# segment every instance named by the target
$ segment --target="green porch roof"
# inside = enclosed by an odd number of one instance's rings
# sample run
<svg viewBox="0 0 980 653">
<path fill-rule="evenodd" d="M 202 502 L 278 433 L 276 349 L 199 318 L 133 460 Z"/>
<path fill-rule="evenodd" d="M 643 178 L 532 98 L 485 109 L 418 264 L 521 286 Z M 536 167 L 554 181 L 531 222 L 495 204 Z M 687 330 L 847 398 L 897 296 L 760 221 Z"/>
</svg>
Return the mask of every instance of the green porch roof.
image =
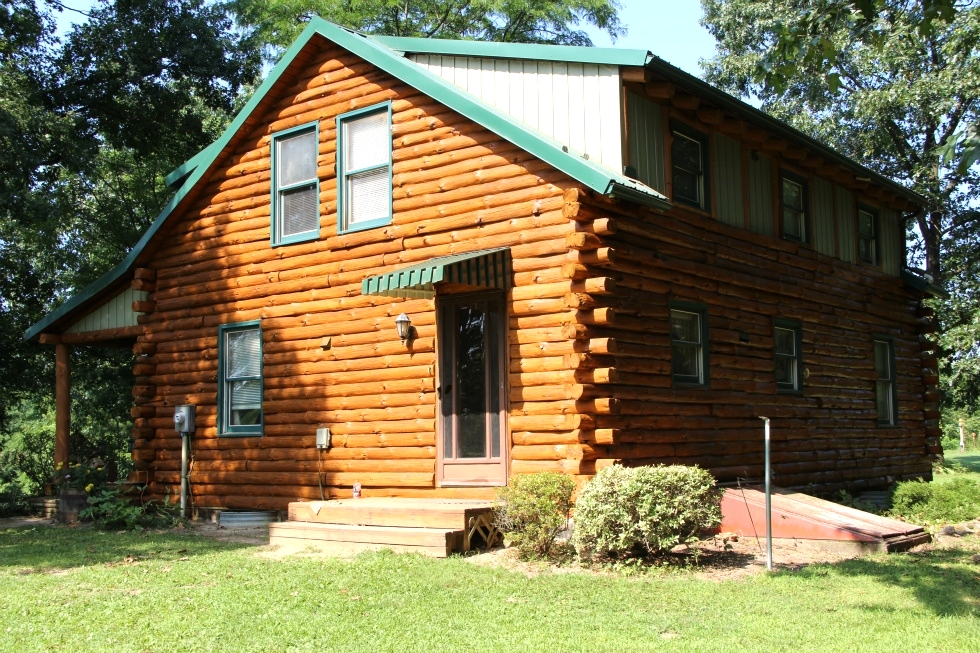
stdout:
<svg viewBox="0 0 980 653">
<path fill-rule="evenodd" d="M 432 258 L 422 263 L 367 278 L 362 282 L 362 294 L 407 298 L 432 298 L 435 294 L 434 284 L 442 282 L 463 284 L 485 288 L 507 290 L 510 285 L 510 249 L 505 247 Z"/>
</svg>

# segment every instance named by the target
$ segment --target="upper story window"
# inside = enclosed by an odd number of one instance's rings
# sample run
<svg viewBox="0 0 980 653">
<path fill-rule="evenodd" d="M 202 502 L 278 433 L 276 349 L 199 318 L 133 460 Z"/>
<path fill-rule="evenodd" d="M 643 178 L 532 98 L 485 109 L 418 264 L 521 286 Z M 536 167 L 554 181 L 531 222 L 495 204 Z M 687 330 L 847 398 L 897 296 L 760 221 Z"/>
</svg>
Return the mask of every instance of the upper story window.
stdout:
<svg viewBox="0 0 980 653">
<path fill-rule="evenodd" d="M 868 263 L 873 265 L 877 265 L 877 227 L 878 217 L 876 213 L 871 210 L 864 207 L 859 207 L 857 212 L 858 218 L 858 241 L 859 257 L 862 262 Z"/>
<path fill-rule="evenodd" d="M 708 198 L 708 140 L 706 135 L 678 122 L 672 122 L 671 127 L 672 137 L 671 154 L 673 201 L 692 206 L 706 211 L 710 210 Z"/>
<path fill-rule="evenodd" d="M 376 227 L 390 223 L 392 218 L 391 125 L 390 102 L 380 105 L 347 113 L 337 117 L 338 185 L 338 231 L 342 233 Z"/>
<path fill-rule="evenodd" d="M 708 385 L 707 332 L 706 310 L 701 306 L 684 304 L 672 304 L 670 314 L 671 353 L 672 377 L 675 384 Z"/>
<path fill-rule="evenodd" d="M 799 324 L 780 320 L 774 322 L 774 343 L 775 377 L 777 391 L 797 392 L 802 389 L 802 363 L 800 354 L 802 337 L 802 331 Z"/>
<path fill-rule="evenodd" d="M 218 427 L 220 435 L 263 435 L 263 409 L 262 342 L 261 329 L 258 322 L 224 325 L 219 328 L 219 373 L 218 402 L 219 406 Z"/>
<path fill-rule="evenodd" d="M 876 404 L 878 424 L 882 426 L 892 426 L 896 424 L 896 391 L 894 379 L 895 366 L 893 345 L 891 340 L 883 337 L 874 339 L 874 363 L 876 375 Z"/>
<path fill-rule="evenodd" d="M 272 214 L 272 244 L 278 245 L 311 240 L 319 237 L 319 182 L 317 174 L 318 126 L 314 123 L 274 134 L 272 138 L 272 195 L 273 199 Z"/>
<path fill-rule="evenodd" d="M 782 234 L 784 238 L 801 242 L 807 242 L 807 187 L 805 179 L 784 172 L 781 177 L 781 204 Z"/>
</svg>

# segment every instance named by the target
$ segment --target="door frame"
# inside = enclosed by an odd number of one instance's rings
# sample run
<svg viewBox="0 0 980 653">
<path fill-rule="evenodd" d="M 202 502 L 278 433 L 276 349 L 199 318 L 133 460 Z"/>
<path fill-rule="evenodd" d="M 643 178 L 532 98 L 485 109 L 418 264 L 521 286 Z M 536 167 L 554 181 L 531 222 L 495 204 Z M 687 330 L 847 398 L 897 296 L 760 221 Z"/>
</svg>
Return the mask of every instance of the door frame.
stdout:
<svg viewBox="0 0 980 653">
<path fill-rule="evenodd" d="M 436 295 L 435 306 L 436 313 L 435 366 L 436 398 L 436 487 L 494 487 L 505 486 L 509 477 L 511 438 L 509 426 L 509 387 L 508 314 L 507 293 L 498 290 Z M 443 307 L 447 304 L 464 303 L 467 299 L 494 298 L 499 304 L 498 360 L 491 362 L 499 367 L 499 397 L 497 418 L 500 430 L 500 459 L 487 458 L 476 459 L 472 462 L 459 462 L 455 459 L 445 460 L 445 428 L 442 409 L 444 399 L 439 391 L 446 362 L 442 354 L 444 330 L 449 328 L 442 320 Z M 494 465 L 498 467 L 498 473 L 479 479 L 446 478 L 446 462 L 457 468 Z M 450 394 L 448 400 L 452 401 L 455 395 Z M 455 385 L 455 369 L 453 375 Z"/>
</svg>

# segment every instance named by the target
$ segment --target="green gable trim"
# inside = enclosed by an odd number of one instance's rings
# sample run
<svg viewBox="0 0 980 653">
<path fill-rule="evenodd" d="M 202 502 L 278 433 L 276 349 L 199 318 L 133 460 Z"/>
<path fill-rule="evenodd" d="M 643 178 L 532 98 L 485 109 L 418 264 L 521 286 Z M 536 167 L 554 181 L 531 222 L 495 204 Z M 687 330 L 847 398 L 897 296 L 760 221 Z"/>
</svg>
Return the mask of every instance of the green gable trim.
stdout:
<svg viewBox="0 0 980 653">
<path fill-rule="evenodd" d="M 175 182 L 184 179 L 183 183 L 128 255 L 121 263 L 60 306 L 25 332 L 25 339 L 31 339 L 112 285 L 118 284 L 133 267 L 143 250 L 161 228 L 172 211 L 188 195 L 314 35 L 322 36 L 520 147 L 598 193 L 628 197 L 633 201 L 664 210 L 671 208 L 669 200 L 662 194 L 635 181 L 568 151 L 562 144 L 499 112 L 475 97 L 434 75 L 371 38 L 335 25 L 314 16 L 218 140 L 167 176 Z"/>
<path fill-rule="evenodd" d="M 492 58 L 522 59 L 623 66 L 644 66 L 652 56 L 647 50 L 532 44 L 525 44 L 408 37 L 372 36 L 372 39 L 399 53 L 411 53 Z"/>
<path fill-rule="evenodd" d="M 475 251 L 463 254 L 433 258 L 423 263 L 364 279 L 362 283 L 362 294 L 393 297 L 430 299 L 435 296 L 435 283 L 446 282 L 503 290 L 507 290 L 510 285 L 510 249 L 506 247 Z"/>
</svg>

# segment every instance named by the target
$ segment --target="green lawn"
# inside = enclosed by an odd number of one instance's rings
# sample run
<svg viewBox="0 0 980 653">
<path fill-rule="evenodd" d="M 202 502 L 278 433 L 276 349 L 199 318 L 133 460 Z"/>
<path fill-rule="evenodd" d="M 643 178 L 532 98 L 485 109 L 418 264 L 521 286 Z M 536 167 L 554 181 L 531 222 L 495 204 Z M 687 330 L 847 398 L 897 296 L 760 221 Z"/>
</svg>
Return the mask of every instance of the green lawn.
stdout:
<svg viewBox="0 0 980 653">
<path fill-rule="evenodd" d="M 534 578 L 506 570 L 477 567 L 461 559 L 436 560 L 386 553 L 363 555 L 350 561 L 296 555 L 278 560 L 260 556 L 264 548 L 222 543 L 191 534 L 102 533 L 91 529 L 40 526 L 0 531 L 0 651 L 427 651 L 791 651 L 980 651 L 980 566 L 970 560 L 980 549 L 980 537 L 965 537 L 956 548 L 920 554 L 894 554 L 725 582 L 699 580 L 683 572 L 633 577 L 545 573 Z"/>
<path fill-rule="evenodd" d="M 975 474 L 980 475 L 980 452 L 972 451 L 960 452 L 956 450 L 946 451 L 944 456 L 947 461 L 959 463 Z"/>
</svg>

